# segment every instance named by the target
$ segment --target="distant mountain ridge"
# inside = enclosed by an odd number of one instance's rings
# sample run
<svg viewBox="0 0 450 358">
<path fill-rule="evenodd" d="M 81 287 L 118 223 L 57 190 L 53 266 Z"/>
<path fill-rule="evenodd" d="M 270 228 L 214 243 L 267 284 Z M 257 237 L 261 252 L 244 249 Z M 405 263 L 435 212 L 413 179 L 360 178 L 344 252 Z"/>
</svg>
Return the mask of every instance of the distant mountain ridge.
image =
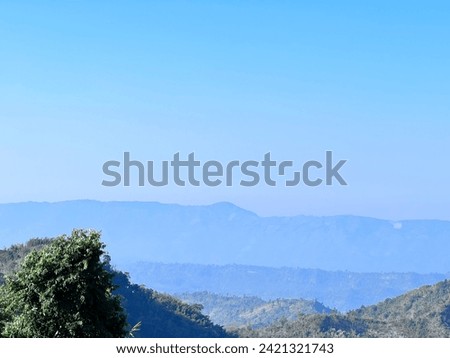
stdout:
<svg viewBox="0 0 450 358">
<path fill-rule="evenodd" d="M 283 266 L 364 272 L 432 272 L 445 273 L 450 271 L 450 263 L 446 253 L 450 251 L 450 221 L 416 220 L 396 222 L 363 217 L 349 216 L 315 217 L 306 216 L 286 217 L 262 217 L 229 203 L 221 203 L 205 206 L 187 206 L 149 202 L 123 202 L 67 201 L 55 203 L 34 203 L 0 204 L 0 245 L 5 247 L 18 242 L 24 242 L 34 237 L 50 237 L 69 232 L 74 228 L 93 228 L 101 230 L 110 252 L 119 266 L 125 263 L 140 261 L 192 263 L 201 264 L 236 264 L 278 267 Z"/>
<path fill-rule="evenodd" d="M 371 305 L 389 298 L 395 297 L 422 286 L 436 283 L 450 277 L 450 274 L 385 273 L 357 273 L 345 271 L 328 271 L 313 269 L 289 268 L 274 268 L 257 266 L 235 265 L 223 265 L 167 264 L 144 262 L 127 265 L 126 270 L 130 272 L 132 279 L 136 282 L 140 282 L 159 291 L 177 295 L 205 291 L 219 295 L 250 296 L 257 296 L 265 300 L 275 300 L 279 298 L 317 300 L 331 308 L 335 308 L 340 311 L 346 311 L 358 308 L 363 305 Z"/>
</svg>

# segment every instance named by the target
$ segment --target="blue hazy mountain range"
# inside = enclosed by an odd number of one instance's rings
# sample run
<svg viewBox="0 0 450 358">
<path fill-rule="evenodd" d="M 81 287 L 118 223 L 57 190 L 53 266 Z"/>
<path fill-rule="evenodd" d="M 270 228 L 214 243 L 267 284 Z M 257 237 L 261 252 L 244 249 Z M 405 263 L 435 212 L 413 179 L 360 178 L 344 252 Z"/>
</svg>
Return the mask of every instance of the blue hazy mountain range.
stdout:
<svg viewBox="0 0 450 358">
<path fill-rule="evenodd" d="M 235 264 L 274 267 L 294 267 L 361 272 L 389 272 L 446 273 L 450 271 L 450 261 L 447 256 L 450 251 L 450 222 L 433 220 L 406 220 L 400 222 L 353 216 L 314 217 L 310 216 L 280 217 L 262 217 L 229 203 L 220 203 L 204 206 L 186 206 L 153 202 L 104 202 L 81 200 L 52 203 L 31 202 L 10 204 L 0 204 L 0 245 L 4 247 L 36 237 L 51 237 L 70 232 L 74 228 L 90 228 L 101 230 L 109 252 L 118 267 L 140 261 L 170 263 L 212 264 L 219 265 Z"/>
<path fill-rule="evenodd" d="M 195 296 L 202 292 L 208 292 L 226 296 L 256 296 L 266 300 L 275 300 L 279 298 L 317 300 L 329 307 L 344 311 L 378 303 L 386 299 L 398 296 L 419 287 L 436 283 L 450 277 L 450 274 L 384 273 L 357 273 L 345 271 L 327 271 L 315 269 L 290 268 L 286 267 L 280 268 L 239 265 L 222 265 L 168 264 L 144 262 L 139 262 L 125 267 L 131 274 L 132 280 L 166 293 L 185 296 L 184 293 L 194 293 L 186 296 Z M 201 301 L 196 303 L 205 303 Z"/>
</svg>

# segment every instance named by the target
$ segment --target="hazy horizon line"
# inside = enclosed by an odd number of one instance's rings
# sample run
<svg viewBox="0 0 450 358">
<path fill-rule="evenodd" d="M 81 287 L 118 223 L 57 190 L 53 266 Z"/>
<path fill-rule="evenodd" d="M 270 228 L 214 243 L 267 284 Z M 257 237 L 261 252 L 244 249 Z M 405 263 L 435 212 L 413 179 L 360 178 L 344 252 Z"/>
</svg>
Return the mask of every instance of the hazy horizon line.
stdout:
<svg viewBox="0 0 450 358">
<path fill-rule="evenodd" d="M 89 199 L 86 198 L 82 199 L 71 199 L 52 201 L 48 201 L 44 200 L 40 201 L 36 200 L 8 202 L 0 202 L 0 206 L 3 205 L 37 204 L 55 204 L 75 202 L 115 203 L 143 203 L 165 205 L 171 205 L 185 207 L 209 207 L 222 204 L 225 204 L 233 206 L 239 209 L 250 213 L 261 218 L 284 218 L 307 217 L 325 218 L 340 217 L 354 217 L 371 219 L 383 221 L 388 221 L 394 224 L 397 223 L 412 221 L 429 221 L 450 222 L 450 220 L 442 219 L 431 219 L 415 218 L 399 219 L 385 218 L 374 216 L 355 214 L 351 213 L 328 215 L 306 214 L 306 213 L 290 215 L 261 215 L 252 210 L 229 201 L 217 201 L 203 204 L 195 203 L 191 204 L 171 202 L 165 202 L 154 200 L 155 201 L 143 200 L 109 200 Z"/>
</svg>

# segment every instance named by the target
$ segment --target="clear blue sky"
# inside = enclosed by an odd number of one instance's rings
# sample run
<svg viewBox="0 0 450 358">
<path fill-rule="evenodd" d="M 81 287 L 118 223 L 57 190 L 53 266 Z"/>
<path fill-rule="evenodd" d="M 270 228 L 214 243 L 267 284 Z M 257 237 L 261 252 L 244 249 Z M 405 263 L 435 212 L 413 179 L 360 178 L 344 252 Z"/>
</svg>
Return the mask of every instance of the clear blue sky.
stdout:
<svg viewBox="0 0 450 358">
<path fill-rule="evenodd" d="M 232 1 L 2 1 L 0 8 L 0 153 L 1 162 L 0 202 L 37 201 L 56 201 L 73 199 L 136 200 L 200 204 L 229 201 L 263 215 L 316 215 L 355 214 L 394 219 L 417 218 L 450 219 L 450 3 L 446 1 Z M 102 187 L 102 163 L 108 160 L 120 158 L 125 150 L 141 161 L 170 159 L 177 150 L 186 155 L 194 150 L 200 160 L 260 159 L 269 150 L 277 160 L 291 159 L 299 163 L 312 159 L 323 160 L 325 150 L 333 150 L 336 158 L 348 159 L 344 172 L 348 187 L 291 188 L 258 186 L 254 188 L 201 188 Z"/>
</svg>

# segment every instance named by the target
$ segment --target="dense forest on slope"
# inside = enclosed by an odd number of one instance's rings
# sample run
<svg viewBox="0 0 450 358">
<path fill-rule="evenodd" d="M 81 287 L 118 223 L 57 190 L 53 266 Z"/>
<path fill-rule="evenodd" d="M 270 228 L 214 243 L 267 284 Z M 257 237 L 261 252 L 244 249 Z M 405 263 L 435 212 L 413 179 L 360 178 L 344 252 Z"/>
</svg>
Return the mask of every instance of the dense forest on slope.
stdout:
<svg viewBox="0 0 450 358">
<path fill-rule="evenodd" d="M 190 305 L 182 302 L 178 299 L 168 295 L 162 294 L 148 288 L 131 283 L 127 275 L 106 265 L 107 269 L 114 274 L 113 281 L 117 288 L 113 293 L 120 296 L 123 307 L 127 315 L 127 320 L 130 328 L 140 323 L 139 329 L 133 333 L 135 337 L 225 337 L 231 336 L 223 328 L 212 323 L 210 319 L 201 313 L 202 306 L 196 305 Z M 40 250 L 51 242 L 51 239 L 33 239 L 24 244 L 18 244 L 0 251 L 0 284 L 3 284 L 5 276 L 14 274 L 20 268 L 20 264 L 27 254 L 35 250 Z"/>
<path fill-rule="evenodd" d="M 245 337 L 372 337 L 380 337 L 393 338 L 397 337 L 420 338 L 450 338 L 450 281 L 446 280 L 432 286 L 425 286 L 402 295 L 393 299 L 388 299 L 378 304 L 352 311 L 345 315 L 336 313 L 325 315 L 303 315 L 295 321 L 282 320 L 271 326 L 257 330 L 246 328 L 239 331 L 240 336 Z"/>
<path fill-rule="evenodd" d="M 122 304 L 127 314 L 129 325 L 134 325 L 141 322 L 140 328 L 134 335 L 135 337 L 170 338 L 188 338 L 192 337 L 201 338 L 226 337 L 231 336 L 220 326 L 212 323 L 210 319 L 201 312 L 203 306 L 197 305 L 192 305 L 185 303 L 170 295 L 162 294 L 148 288 L 131 283 L 127 275 L 118 271 L 114 271 L 115 275 L 113 281 L 118 287 L 114 293 L 122 297 Z"/>
<path fill-rule="evenodd" d="M 265 300 L 258 297 L 250 296 L 224 296 L 206 292 L 196 292 L 177 295 L 181 300 L 190 304 L 199 304 L 203 306 L 203 313 L 209 316 L 212 321 L 225 327 L 233 327 L 233 328 L 250 326 L 254 328 L 259 328 L 268 326 L 283 318 L 289 320 L 296 320 L 300 314 L 327 313 L 332 311 L 319 302 L 314 300 L 294 299 L 287 299 Z"/>
<path fill-rule="evenodd" d="M 242 337 L 423 337 L 450 337 L 450 281 L 445 280 L 434 285 L 427 285 L 391 299 L 387 299 L 380 303 L 357 309 L 344 314 L 329 310 L 318 302 L 297 299 L 291 300 L 282 299 L 266 300 L 255 297 L 225 297 L 208 293 L 186 294 L 182 298 L 189 302 L 197 302 L 197 304 L 184 303 L 179 299 L 132 283 L 128 274 L 116 270 L 109 265 L 108 257 L 105 257 L 107 270 L 114 273 L 114 284 L 118 286 L 115 292 L 120 298 L 127 315 L 129 328 L 140 322 L 141 326 L 133 335 L 139 337 L 228 337 L 236 334 Z M 8 249 L 0 250 L 0 279 L 17 271 L 24 257 L 32 251 L 41 249 L 50 243 L 51 239 L 34 239 L 22 245 L 14 245 Z M 215 322 L 230 323 L 230 333 L 226 332 L 222 327 L 212 322 L 205 312 L 215 315 Z M 203 303 L 206 310 L 202 313 Z"/>
</svg>

